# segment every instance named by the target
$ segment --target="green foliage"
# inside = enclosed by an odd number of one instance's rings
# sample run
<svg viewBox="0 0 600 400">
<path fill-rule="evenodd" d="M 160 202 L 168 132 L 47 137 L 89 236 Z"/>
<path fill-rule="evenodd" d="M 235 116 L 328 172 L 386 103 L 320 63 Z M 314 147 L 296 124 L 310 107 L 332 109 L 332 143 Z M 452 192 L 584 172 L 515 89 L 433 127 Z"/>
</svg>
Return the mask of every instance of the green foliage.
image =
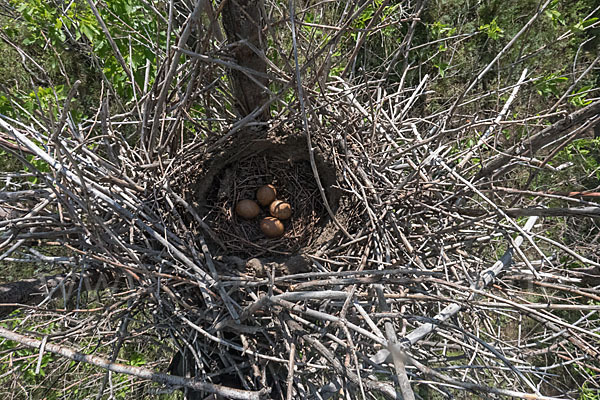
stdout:
<svg viewBox="0 0 600 400">
<path fill-rule="evenodd" d="M 585 382 L 582 386 L 580 391 L 580 395 L 578 400 L 600 400 L 600 390 L 596 385 L 595 389 L 590 387 L 589 382 Z M 599 376 L 597 372 L 589 368 L 585 368 L 587 376 L 588 374 L 591 378 L 597 380 Z"/>
<path fill-rule="evenodd" d="M 366 28 L 373 17 L 376 11 L 380 6 L 383 2 L 380 0 L 375 0 L 374 2 L 365 8 L 362 12 L 355 20 L 355 27 L 361 29 Z"/>
<path fill-rule="evenodd" d="M 408 25 L 405 23 L 400 22 L 402 15 L 400 2 L 391 2 L 382 9 L 375 20 L 377 12 L 384 3 L 382 0 L 375 0 L 365 7 L 361 13 L 353 22 L 351 28 L 350 33 L 346 35 L 347 41 L 345 47 L 340 48 L 341 54 L 351 54 L 357 41 L 359 40 L 359 36 L 363 38 L 367 35 L 368 46 L 362 46 L 358 54 L 356 65 L 361 67 L 365 70 L 373 70 L 380 67 L 386 58 L 398 50 L 398 45 L 404 41 Z M 368 25 L 369 27 L 384 26 L 375 33 L 363 31 Z M 336 73 L 344 69 L 346 65 L 337 69 L 331 73 Z M 393 81 L 397 78 L 393 73 L 389 79 Z M 423 29 L 420 25 L 418 30 Z"/>
<path fill-rule="evenodd" d="M 53 1 L 31 0 L 11 0 L 11 2 L 22 15 L 24 19 L 11 30 L 14 36 L 22 29 L 26 36 L 21 42 L 27 46 L 40 49 L 49 44 L 58 51 L 59 55 L 69 47 L 67 43 L 86 42 L 91 52 L 102 64 L 102 70 L 122 99 L 133 99 L 133 88 L 131 80 L 116 58 L 110 43 L 90 9 L 83 3 L 76 3 L 65 11 L 61 10 L 62 5 Z M 143 84 L 147 64 L 151 70 L 150 76 L 153 77 L 155 72 L 156 56 L 152 47 L 144 44 L 150 38 L 158 38 L 160 47 L 166 45 L 166 28 L 151 18 L 152 14 L 145 9 L 145 2 L 138 0 L 111 0 L 106 2 L 104 7 L 99 7 L 100 14 L 125 61 L 133 73 L 135 82 L 139 85 Z M 58 58 L 49 64 L 51 68 L 58 68 Z"/>
<path fill-rule="evenodd" d="M 33 385 L 38 384 L 45 378 L 48 368 L 48 366 L 55 358 L 52 353 L 46 352 L 42 355 L 38 373 L 35 372 L 38 365 L 39 350 L 32 348 L 22 346 L 18 343 L 10 340 L 4 340 L 0 342 L 0 354 L 7 352 L 12 352 L 12 365 L 5 363 L 0 363 L 0 376 L 11 370 L 15 373 L 19 374 L 26 383 Z M 23 322 L 19 319 L 13 319 L 9 322 L 1 322 L 0 326 L 6 329 L 14 329 L 18 322 Z M 50 323 L 40 330 L 43 333 L 49 333 L 56 328 L 56 324 Z M 15 311 L 11 316 L 17 316 L 20 311 Z"/>
<path fill-rule="evenodd" d="M 450 65 L 449 64 L 442 61 L 439 61 L 433 64 L 435 68 L 437 68 L 440 75 L 443 78 L 445 75 L 446 70 L 447 70 Z"/>
<path fill-rule="evenodd" d="M 32 168 L 26 166 L 25 169 L 26 172 L 30 172 L 35 174 L 40 173 L 49 172 L 50 166 L 44 161 L 33 155 L 27 155 L 26 158 L 29 164 L 31 164 Z M 33 176 L 28 178 L 31 183 L 35 184 L 39 181 L 37 176 Z"/>
<path fill-rule="evenodd" d="M 590 19 L 581 20 L 579 21 L 570 28 L 573 33 L 578 34 L 583 33 L 586 29 L 597 21 L 598 21 L 598 18 L 588 18 Z"/>
<path fill-rule="evenodd" d="M 547 17 L 550 18 L 555 28 L 560 25 L 565 26 L 566 24 L 564 16 L 558 9 L 559 0 L 553 0 L 544 12 Z"/>
<path fill-rule="evenodd" d="M 580 89 L 572 92 L 572 95 L 569 101 L 571 104 L 577 107 L 583 107 L 593 102 L 590 100 L 586 99 L 587 96 L 592 88 L 592 86 L 585 86 Z"/>
<path fill-rule="evenodd" d="M 131 350 L 127 356 L 127 357 L 129 361 L 129 365 L 134 366 L 142 366 L 146 364 L 147 362 L 143 354 L 138 352 L 134 350 Z"/>
<path fill-rule="evenodd" d="M 433 37 L 438 39 L 442 38 L 449 37 L 455 34 L 457 29 L 447 24 L 445 24 L 439 21 L 436 21 L 432 24 L 430 24 L 430 29 Z"/>
<path fill-rule="evenodd" d="M 411 65 L 428 64 L 419 69 L 419 74 L 428 73 L 435 76 L 430 88 L 445 95 L 428 96 L 427 112 L 435 112 L 445 105 L 443 100 L 459 94 L 464 88 L 464 83 L 473 79 L 514 36 L 533 15 L 539 5 L 537 1 L 529 0 L 510 2 L 495 0 L 461 2 L 457 0 L 438 0 L 430 3 L 422 16 L 423 25 L 427 27 L 427 36 L 416 35 L 412 43 L 416 46 L 452 36 L 451 39 L 435 42 L 411 52 L 409 61 Z M 539 84 L 523 87 L 513 109 L 523 111 L 518 103 L 529 96 L 525 93 L 532 89 L 539 92 L 544 100 L 527 103 L 527 116 L 545 109 L 564 93 L 573 71 L 564 69 L 566 65 L 571 65 L 577 53 L 579 61 L 595 56 L 598 40 L 590 24 L 597 15 L 591 15 L 597 2 L 590 0 L 571 2 L 553 0 L 543 15 L 529 28 L 479 82 L 482 90 L 513 85 L 520 71 L 527 67 L 531 76 L 541 80 Z M 489 97 L 472 104 L 463 110 L 465 114 L 497 106 L 496 99 Z M 586 30 L 582 33 L 563 40 L 556 40 L 569 32 L 573 26 Z M 571 104 L 579 106 L 587 101 L 578 93 L 571 93 L 576 95 Z M 578 89 L 584 86 L 597 86 L 591 79 L 580 82 Z M 409 72 L 405 81 L 414 82 Z"/>
<path fill-rule="evenodd" d="M 324 39 L 329 36 L 329 35 L 320 28 L 315 26 L 305 25 L 301 25 L 301 29 L 308 38 L 313 39 Z M 320 20 L 316 14 L 311 12 L 307 12 L 304 16 L 304 22 L 308 23 L 319 24 Z"/>
<path fill-rule="evenodd" d="M 18 343 L 7 340 L 0 344 L 0 352 L 11 351 L 13 356 L 13 361 L 12 370 L 20 375 L 25 382 L 29 384 L 37 384 L 42 378 L 46 376 L 46 370 L 49 364 L 54 358 L 51 353 L 45 353 L 42 357 L 40 365 L 39 373 L 36 373 L 36 369 L 38 361 L 38 356 L 39 352 L 36 349 L 19 347 Z M 9 363 L 4 364 L 0 364 L 0 374 L 6 373 L 9 369 Z"/>
<path fill-rule="evenodd" d="M 432 24 L 430 24 L 429 28 L 434 39 L 441 39 L 450 37 L 456 33 L 456 28 L 450 26 L 439 21 L 436 21 Z M 443 79 L 446 70 L 449 66 L 449 64 L 441 60 L 441 57 L 432 65 L 437 68 L 440 75 Z M 438 52 L 442 53 L 448 50 L 446 48 L 445 41 L 438 45 Z"/>
<path fill-rule="evenodd" d="M 59 45 L 65 41 L 66 37 L 62 29 L 63 22 L 58 9 L 47 2 L 40 0 L 11 0 L 11 3 L 22 16 L 25 23 L 23 25 L 26 30 L 27 34 L 22 43 L 26 46 L 36 45 L 44 46 L 48 40 L 54 46 Z M 71 15 L 67 15 L 68 18 L 73 18 L 72 11 Z M 17 33 L 14 29 L 9 33 Z"/>
<path fill-rule="evenodd" d="M 21 108 L 31 115 L 42 115 L 47 118 L 50 118 L 56 121 L 60 117 L 59 110 L 62 106 L 66 97 L 64 84 L 47 87 L 38 86 L 27 92 L 14 89 L 5 94 L 0 94 L 0 113 L 18 120 L 18 116 L 25 117 L 19 108 L 14 106 L 10 99 L 14 102 L 18 103 Z M 73 110 L 72 115 L 76 122 L 83 116 L 77 110 Z"/>
<path fill-rule="evenodd" d="M 485 24 L 480 26 L 479 31 L 486 33 L 489 38 L 493 40 L 497 40 L 504 36 L 504 30 L 500 28 L 497 24 L 496 19 L 493 19 L 489 24 Z"/>
<path fill-rule="evenodd" d="M 5 389 L 10 381 L 18 380 L 29 392 L 30 398 L 60 399 L 77 398 L 88 398 L 95 397 L 95 387 L 88 385 L 90 377 L 94 379 L 100 374 L 107 373 L 106 370 L 84 363 L 74 361 L 46 352 L 42 356 L 39 370 L 36 374 L 39 356 L 39 350 L 25 346 L 11 340 L 0 340 L 0 387 Z M 7 319 L 0 322 L 0 327 L 11 330 L 19 329 L 35 331 L 41 334 L 61 332 L 61 327 L 56 321 L 39 325 L 33 319 L 25 317 L 21 310 L 16 310 Z M 114 390 L 112 394 L 117 399 L 139 398 L 137 380 L 129 375 L 113 373 L 111 378 Z M 148 363 L 147 359 L 148 355 L 140 352 L 134 346 L 126 345 L 121 348 L 119 361 L 128 360 L 127 364 L 134 366 L 143 366 Z M 90 350 L 97 352 L 97 338 L 90 338 L 89 343 L 84 339 L 79 341 L 79 348 L 84 349 L 89 345 Z M 66 392 L 57 383 L 61 375 L 69 384 L 69 388 Z M 153 352 L 150 356 L 157 356 Z M 10 358 L 10 363 L 5 361 Z"/>
<path fill-rule="evenodd" d="M 565 146 L 549 163 L 552 167 L 568 166 L 557 171 L 553 170 L 540 171 L 531 185 L 531 190 L 540 191 L 583 191 L 595 188 L 600 185 L 600 138 L 580 138 Z M 572 240 L 576 242 L 581 240 L 581 232 L 585 231 L 587 235 L 596 229 L 594 219 L 582 219 L 577 227 L 583 231 L 573 230 L 570 239 L 571 230 L 567 230 L 567 235 L 563 230 L 557 231 L 564 243 Z M 565 264 L 568 260 L 560 260 Z"/>
<path fill-rule="evenodd" d="M 557 157 L 557 162 L 565 162 L 570 161 L 577 165 L 582 170 L 579 176 L 594 177 L 600 182 L 600 138 L 590 139 L 592 138 L 585 138 L 576 140 L 569 144 Z"/>
<path fill-rule="evenodd" d="M 561 94 L 560 88 L 560 84 L 568 81 L 568 77 L 561 76 L 555 73 L 550 73 L 539 80 L 534 84 L 538 93 L 545 98 L 551 96 L 559 97 Z"/>
<path fill-rule="evenodd" d="M 53 118 L 55 119 L 59 117 L 57 103 L 63 102 L 66 98 L 63 85 L 57 85 L 53 87 L 39 87 L 29 94 L 29 100 L 24 103 L 29 112 L 32 113 L 37 110 L 45 114 L 52 114 Z"/>
<path fill-rule="evenodd" d="M 10 116 L 13 110 L 13 108 L 7 96 L 0 94 L 0 114 L 6 115 Z"/>
</svg>

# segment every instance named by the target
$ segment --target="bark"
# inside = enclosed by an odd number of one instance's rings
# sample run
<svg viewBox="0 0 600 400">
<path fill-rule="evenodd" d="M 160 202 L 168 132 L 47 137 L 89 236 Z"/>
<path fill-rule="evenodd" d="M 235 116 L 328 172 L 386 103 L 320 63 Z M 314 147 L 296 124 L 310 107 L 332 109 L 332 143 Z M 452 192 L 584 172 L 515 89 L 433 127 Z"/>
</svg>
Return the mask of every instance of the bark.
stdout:
<svg viewBox="0 0 600 400">
<path fill-rule="evenodd" d="M 268 94 L 263 87 L 268 87 L 268 80 L 265 76 L 267 71 L 267 64 L 265 60 L 265 42 L 262 32 L 263 25 L 261 13 L 261 0 L 226 0 L 222 14 L 222 20 L 229 43 L 233 45 L 233 56 L 239 66 L 243 67 L 246 71 L 231 70 L 229 74 L 233 90 L 237 103 L 237 107 L 241 117 L 245 117 L 257 108 L 268 102 L 269 98 Z M 256 118 L 264 121 L 269 119 L 269 112 L 268 107 Z"/>
</svg>

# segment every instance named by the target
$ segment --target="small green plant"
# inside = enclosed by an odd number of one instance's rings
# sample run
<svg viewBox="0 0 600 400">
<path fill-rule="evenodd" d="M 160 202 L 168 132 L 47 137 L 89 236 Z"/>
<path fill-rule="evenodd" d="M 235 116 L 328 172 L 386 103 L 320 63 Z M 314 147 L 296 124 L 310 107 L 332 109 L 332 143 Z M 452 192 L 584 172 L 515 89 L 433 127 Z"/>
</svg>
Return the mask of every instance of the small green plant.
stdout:
<svg viewBox="0 0 600 400">
<path fill-rule="evenodd" d="M 50 169 L 49 165 L 44 161 L 33 155 L 27 155 L 27 160 L 34 168 L 25 167 L 25 171 L 28 172 L 35 173 L 33 174 L 48 172 Z M 33 176 L 28 178 L 29 181 L 34 184 L 38 183 L 38 176 Z"/>
<path fill-rule="evenodd" d="M 559 26 L 560 25 L 565 26 L 566 24 L 563 14 L 557 10 L 557 5 L 558 7 L 559 0 L 553 0 L 544 12 L 547 17 L 550 18 L 555 28 Z"/>
<path fill-rule="evenodd" d="M 136 366 L 142 366 L 146 364 L 147 362 L 143 354 L 140 353 L 133 350 L 132 350 L 128 356 L 129 360 L 129 365 Z"/>
<path fill-rule="evenodd" d="M 435 21 L 434 23 L 430 25 L 430 29 L 434 38 L 438 39 L 446 37 L 450 37 L 456 33 L 456 28 L 450 26 L 450 25 L 442 23 L 439 21 Z"/>
<path fill-rule="evenodd" d="M 545 98 L 552 96 L 559 97 L 561 93 L 559 87 L 560 84 L 567 81 L 568 78 L 559 75 L 555 73 L 551 73 L 543 77 L 535 83 L 535 87 L 538 94 L 539 94 Z"/>
<path fill-rule="evenodd" d="M 479 31 L 486 33 L 489 38 L 493 40 L 497 40 L 504 36 L 504 30 L 500 28 L 497 24 L 496 19 L 493 19 L 489 24 L 485 24 L 480 26 Z"/>
<path fill-rule="evenodd" d="M 600 138 L 583 138 L 575 140 L 569 144 L 551 161 L 551 165 L 557 166 L 568 163 L 573 166 L 564 171 L 558 172 L 553 175 L 552 181 L 563 184 L 555 189 L 564 190 L 564 189 L 575 190 L 583 190 L 596 187 L 600 184 Z"/>
<path fill-rule="evenodd" d="M 57 102 L 61 102 L 65 100 L 66 96 L 64 93 L 64 85 L 57 85 L 53 87 L 38 87 L 28 95 L 29 99 L 25 103 L 26 109 L 31 113 L 38 109 L 42 112 L 46 114 L 52 113 L 54 119 L 59 117 Z"/>
<path fill-rule="evenodd" d="M 589 382 L 586 382 L 582 385 L 580 393 L 579 400 L 600 400 L 600 389 L 596 388 L 589 388 Z M 587 374 L 591 376 L 593 380 L 597 380 L 598 374 L 589 368 L 585 368 Z"/>
<path fill-rule="evenodd" d="M 55 358 L 52 353 L 47 352 L 43 354 L 39 363 L 39 371 L 38 367 L 39 350 L 33 348 L 20 346 L 17 342 L 8 340 L 0 341 L 0 353 L 12 353 L 12 367 L 7 363 L 0 362 L 0 376 L 12 369 L 13 373 L 20 374 L 24 381 L 30 384 L 38 384 L 46 375 L 46 370 L 48 366 Z M 14 319 L 9 322 L 4 322 L 0 324 L 4 329 L 14 329 L 18 321 Z M 45 331 L 50 332 L 51 329 L 55 327 L 55 324 L 49 324 Z M 19 310 L 10 315 L 15 316 L 19 314 Z"/>
<path fill-rule="evenodd" d="M 597 21 L 598 21 L 598 18 L 590 18 L 585 20 L 581 20 L 575 24 L 571 26 L 571 31 L 576 34 L 581 33 L 583 33 L 586 29 Z"/>
<path fill-rule="evenodd" d="M 446 71 L 449 67 L 450 66 L 449 64 L 442 61 L 439 61 L 433 65 L 437 68 L 439 73 L 442 78 L 445 76 Z"/>
<path fill-rule="evenodd" d="M 591 101 L 593 100 L 589 100 L 585 97 L 589 94 L 589 92 L 592 88 L 592 86 L 585 86 L 580 89 L 571 93 L 572 97 L 568 101 L 573 105 L 577 107 L 583 107 L 593 102 Z"/>
<path fill-rule="evenodd" d="M 378 8 L 382 4 L 382 0 L 376 0 L 374 3 L 366 7 L 358 17 L 355 21 L 355 27 L 362 29 L 366 28 Z"/>
</svg>

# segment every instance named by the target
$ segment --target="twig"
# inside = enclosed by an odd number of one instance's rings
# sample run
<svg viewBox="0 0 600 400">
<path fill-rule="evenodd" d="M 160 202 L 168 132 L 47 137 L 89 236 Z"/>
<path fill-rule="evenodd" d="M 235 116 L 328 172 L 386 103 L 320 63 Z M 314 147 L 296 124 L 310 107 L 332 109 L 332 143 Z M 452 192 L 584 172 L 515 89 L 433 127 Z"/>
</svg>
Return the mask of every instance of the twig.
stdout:
<svg viewBox="0 0 600 400">
<path fill-rule="evenodd" d="M 291 28 L 292 32 L 292 39 L 294 54 L 297 89 L 300 106 L 301 110 L 303 127 L 307 137 L 307 143 L 311 167 L 324 205 L 331 219 L 344 234 L 348 238 L 352 240 L 353 238 L 338 220 L 335 215 L 330 206 L 316 165 L 310 129 L 306 114 L 303 90 L 299 64 L 296 39 L 294 5 L 293 0 L 290 0 L 289 4 Z"/>
<path fill-rule="evenodd" d="M 522 73 L 520 78 L 514 88 L 512 92 L 498 116 L 494 119 L 493 124 L 489 126 L 487 130 L 483 133 L 476 144 L 470 148 L 467 154 L 463 158 L 461 162 L 457 165 L 456 169 L 461 169 L 468 163 L 471 158 L 480 147 L 485 144 L 488 137 L 494 130 L 507 113 L 509 109 L 524 81 L 528 71 L 526 67 Z"/>
<path fill-rule="evenodd" d="M 121 364 L 117 363 L 112 363 L 105 359 L 97 356 L 84 354 L 71 348 L 51 343 L 45 343 L 45 350 L 57 354 L 75 361 L 82 362 L 106 369 L 113 372 L 126 374 L 153 381 L 158 383 L 176 386 L 184 386 L 194 390 L 221 395 L 233 399 L 251 400 L 264 398 L 271 391 L 267 388 L 258 391 L 249 391 L 208 383 L 198 381 L 194 379 L 188 378 L 156 372 L 146 368 Z M 42 347 L 42 341 L 27 336 L 21 335 L 1 327 L 0 328 L 0 336 L 6 339 L 15 341 L 27 346 L 38 349 Z"/>
<path fill-rule="evenodd" d="M 443 310 L 433 318 L 437 323 L 425 323 L 401 339 L 401 343 L 413 345 L 437 328 L 437 324 L 445 321 L 460 311 L 463 307 L 458 304 L 449 304 Z M 479 290 L 484 288 L 490 284 L 501 271 L 509 266 L 512 262 L 512 257 L 514 250 L 511 248 L 491 267 L 484 271 L 479 275 L 479 279 L 469 287 Z M 523 231 L 528 232 L 532 229 L 538 217 L 530 217 L 527 221 Z M 514 246 L 520 246 L 523 240 L 522 236 L 518 236 L 514 241 Z M 469 300 L 476 299 L 473 294 L 469 296 Z"/>
<path fill-rule="evenodd" d="M 435 377 L 444 382 L 469 390 L 473 390 L 486 393 L 491 393 L 506 396 L 531 400 L 567 400 L 563 398 L 550 397 L 504 389 L 495 388 L 477 384 L 474 384 L 453 379 L 430 368 L 416 360 L 413 357 L 410 362 L 422 372 L 427 375 Z"/>
</svg>

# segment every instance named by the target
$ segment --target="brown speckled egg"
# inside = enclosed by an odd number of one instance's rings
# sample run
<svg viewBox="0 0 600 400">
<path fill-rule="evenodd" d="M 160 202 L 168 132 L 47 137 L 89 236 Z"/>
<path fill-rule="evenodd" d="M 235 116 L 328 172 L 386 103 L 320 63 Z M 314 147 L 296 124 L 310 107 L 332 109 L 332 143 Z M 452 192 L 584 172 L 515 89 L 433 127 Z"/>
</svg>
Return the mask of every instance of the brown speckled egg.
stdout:
<svg viewBox="0 0 600 400">
<path fill-rule="evenodd" d="M 291 217 L 292 211 L 290 204 L 280 200 L 275 200 L 277 201 L 272 202 L 269 208 L 270 214 L 274 217 L 281 219 L 287 219 Z"/>
<path fill-rule="evenodd" d="M 236 213 L 241 217 L 245 219 L 252 219 L 258 216 L 260 209 L 258 205 L 252 200 L 245 199 L 238 202 L 235 208 Z"/>
<path fill-rule="evenodd" d="M 263 206 L 267 206 L 275 200 L 276 196 L 276 190 L 274 186 L 269 184 L 270 185 L 265 185 L 259 188 L 256 196 L 259 204 Z"/>
<path fill-rule="evenodd" d="M 260 227 L 263 233 L 269 238 L 273 238 L 281 236 L 284 232 L 284 227 L 282 222 L 276 218 L 270 217 L 265 217 L 260 222 Z"/>
</svg>

